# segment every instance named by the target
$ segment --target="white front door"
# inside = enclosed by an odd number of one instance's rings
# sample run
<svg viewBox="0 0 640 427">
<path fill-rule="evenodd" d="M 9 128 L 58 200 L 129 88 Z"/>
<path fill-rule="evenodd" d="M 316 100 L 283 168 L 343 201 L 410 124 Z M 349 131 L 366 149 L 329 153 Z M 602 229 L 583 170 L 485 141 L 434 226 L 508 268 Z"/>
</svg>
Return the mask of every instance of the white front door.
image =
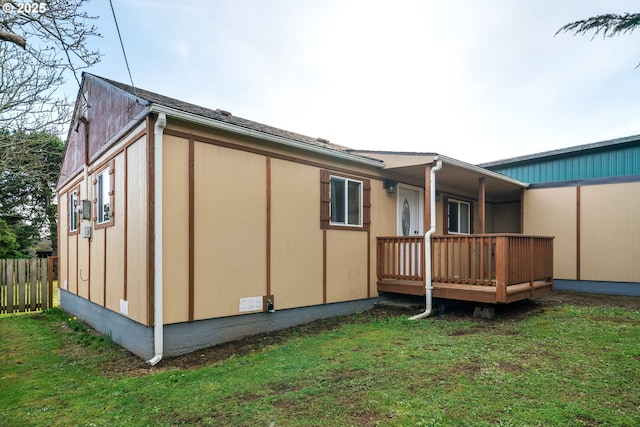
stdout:
<svg viewBox="0 0 640 427">
<path fill-rule="evenodd" d="M 423 225 L 424 217 L 421 204 L 423 199 L 423 190 L 419 188 L 413 188 L 402 186 L 398 186 L 398 227 L 397 232 L 398 236 L 419 236 L 423 234 Z"/>
<path fill-rule="evenodd" d="M 423 212 L 424 192 L 421 188 L 398 185 L 398 210 L 397 217 L 398 227 L 397 234 L 400 236 L 415 237 L 422 237 L 424 217 Z M 423 246 L 415 241 L 401 243 L 399 247 L 400 264 L 399 267 L 400 274 L 407 275 L 421 275 L 421 247 Z"/>
</svg>

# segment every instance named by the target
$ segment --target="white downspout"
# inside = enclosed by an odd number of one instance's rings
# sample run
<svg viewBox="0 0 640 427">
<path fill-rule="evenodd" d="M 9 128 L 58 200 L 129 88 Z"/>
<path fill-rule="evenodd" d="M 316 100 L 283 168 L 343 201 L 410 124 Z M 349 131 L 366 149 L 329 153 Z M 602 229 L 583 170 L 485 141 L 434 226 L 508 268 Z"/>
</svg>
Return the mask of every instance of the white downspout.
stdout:
<svg viewBox="0 0 640 427">
<path fill-rule="evenodd" d="M 430 228 L 425 234 L 425 270 L 426 304 L 424 312 L 410 318 L 410 320 L 415 320 L 427 317 L 431 314 L 432 308 L 432 279 L 431 256 L 431 247 L 430 240 L 431 236 L 436 230 L 436 190 L 435 173 L 442 168 L 442 160 L 437 160 L 436 166 L 431 168 L 430 173 Z"/>
<path fill-rule="evenodd" d="M 159 113 L 154 128 L 154 255 L 154 350 L 155 354 L 153 358 L 147 361 L 151 366 L 155 366 L 163 357 L 163 271 L 162 265 L 163 247 L 162 222 L 163 200 L 162 196 L 163 192 L 163 132 L 166 125 L 166 115 L 163 113 Z"/>
</svg>

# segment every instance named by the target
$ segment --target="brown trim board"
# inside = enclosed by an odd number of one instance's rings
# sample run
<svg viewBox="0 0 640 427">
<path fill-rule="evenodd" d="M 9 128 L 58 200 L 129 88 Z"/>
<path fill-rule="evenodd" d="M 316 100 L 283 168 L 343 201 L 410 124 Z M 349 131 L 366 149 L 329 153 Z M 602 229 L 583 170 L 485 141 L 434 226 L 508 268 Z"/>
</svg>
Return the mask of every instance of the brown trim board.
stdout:
<svg viewBox="0 0 640 427">
<path fill-rule="evenodd" d="M 581 276 L 581 227 L 581 187 L 577 185 L 576 190 L 576 280 L 581 280 L 580 276 Z"/>
<path fill-rule="evenodd" d="M 189 139 L 188 154 L 188 235 L 188 250 L 189 254 L 188 267 L 188 317 L 189 321 L 194 321 L 195 282 L 195 220 L 195 144 L 193 138 Z"/>
</svg>

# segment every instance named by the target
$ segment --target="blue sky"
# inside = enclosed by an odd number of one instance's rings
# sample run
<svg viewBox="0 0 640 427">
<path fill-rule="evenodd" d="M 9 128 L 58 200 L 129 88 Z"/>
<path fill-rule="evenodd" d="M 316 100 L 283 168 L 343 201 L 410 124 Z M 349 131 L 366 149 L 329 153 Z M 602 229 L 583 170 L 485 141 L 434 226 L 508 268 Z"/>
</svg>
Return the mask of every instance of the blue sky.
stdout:
<svg viewBox="0 0 640 427">
<path fill-rule="evenodd" d="M 640 32 L 608 39 L 554 33 L 565 23 L 603 13 L 639 12 L 638 2 L 589 0 L 457 0 L 207 0 L 113 0 L 135 86 L 211 108 L 221 108 L 241 117 L 359 149 L 401 151 L 435 152 L 471 163 L 477 163 L 638 134 L 640 132 L 640 56 Z M 89 14 L 100 17 L 94 22 L 103 37 L 90 43 L 104 54 L 102 61 L 87 72 L 130 84 L 108 0 L 94 0 L 85 8 Z M 71 77 L 63 92 L 75 99 L 78 84 Z"/>
</svg>

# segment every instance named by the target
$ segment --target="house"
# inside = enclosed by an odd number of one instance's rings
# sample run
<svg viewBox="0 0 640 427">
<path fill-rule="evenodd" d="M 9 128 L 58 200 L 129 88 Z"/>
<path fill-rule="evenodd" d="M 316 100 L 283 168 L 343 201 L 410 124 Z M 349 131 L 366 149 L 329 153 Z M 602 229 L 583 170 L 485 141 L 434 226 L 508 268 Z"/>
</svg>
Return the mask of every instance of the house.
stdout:
<svg viewBox="0 0 640 427">
<path fill-rule="evenodd" d="M 640 135 L 621 138 L 540 153 L 482 164 L 481 167 L 530 183 L 523 199 L 523 233 L 554 235 L 554 285 L 556 289 L 640 296 L 640 197 Z"/>
<path fill-rule="evenodd" d="M 227 111 L 208 109 L 85 73 L 77 101 L 57 190 L 59 215 L 59 282 L 61 306 L 153 365 L 165 356 L 174 356 L 248 335 L 274 330 L 326 317 L 370 309 L 381 291 L 425 296 L 428 308 L 431 296 L 489 303 L 508 303 L 550 291 L 553 283 L 553 238 L 523 235 L 527 183 L 435 153 L 406 153 L 355 151 L 323 139 L 288 132 L 238 117 Z"/>
</svg>

